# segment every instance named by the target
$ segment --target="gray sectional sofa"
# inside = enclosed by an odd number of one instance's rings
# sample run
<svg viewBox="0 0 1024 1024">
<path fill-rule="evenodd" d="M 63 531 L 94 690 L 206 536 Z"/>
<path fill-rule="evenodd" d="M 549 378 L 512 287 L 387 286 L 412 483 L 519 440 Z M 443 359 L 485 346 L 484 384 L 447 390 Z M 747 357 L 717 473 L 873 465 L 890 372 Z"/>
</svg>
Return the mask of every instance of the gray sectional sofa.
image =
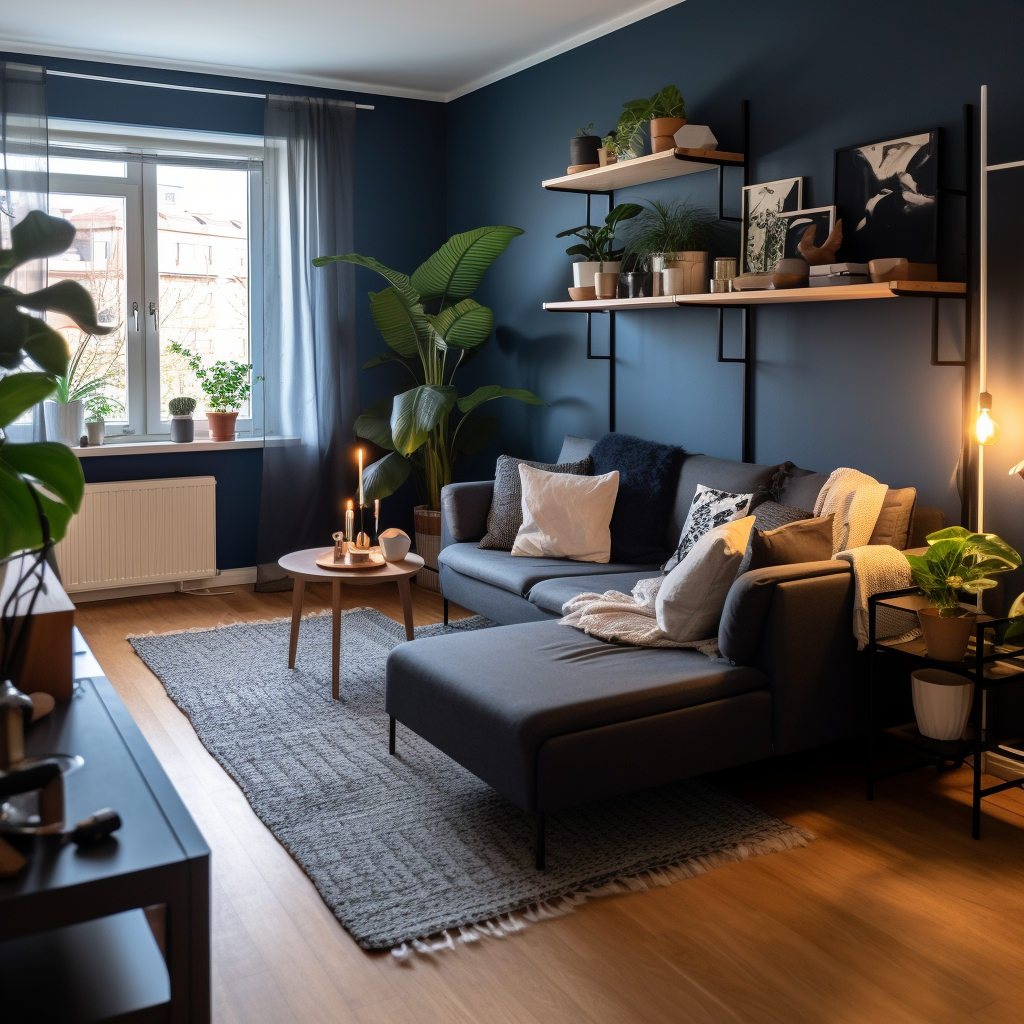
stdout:
<svg viewBox="0 0 1024 1024">
<path fill-rule="evenodd" d="M 578 803 L 666 783 L 850 737 L 860 731 L 866 704 L 852 630 L 853 584 L 846 561 L 813 562 L 755 570 L 737 577 L 728 595 L 717 638 L 723 658 L 711 659 L 693 650 L 641 648 L 607 643 L 557 623 L 564 601 L 584 591 L 631 590 L 638 579 L 659 574 L 659 567 L 523 558 L 475 546 L 485 530 L 493 482 L 453 484 L 443 490 L 440 577 L 444 598 L 501 623 L 502 628 L 446 635 L 399 646 L 388 659 L 386 697 L 394 753 L 396 720 L 434 744 L 537 819 L 537 867 L 544 866 L 544 815 Z M 698 484 L 744 494 L 771 485 L 780 468 L 691 455 L 684 459 L 664 547 L 674 549 Z M 917 506 L 915 490 L 890 490 L 871 541 L 908 548 L 945 523 L 941 512 Z M 780 485 L 778 501 L 810 511 L 828 475 L 791 468 Z M 568 436 L 557 461 L 584 458 L 593 442 Z"/>
</svg>

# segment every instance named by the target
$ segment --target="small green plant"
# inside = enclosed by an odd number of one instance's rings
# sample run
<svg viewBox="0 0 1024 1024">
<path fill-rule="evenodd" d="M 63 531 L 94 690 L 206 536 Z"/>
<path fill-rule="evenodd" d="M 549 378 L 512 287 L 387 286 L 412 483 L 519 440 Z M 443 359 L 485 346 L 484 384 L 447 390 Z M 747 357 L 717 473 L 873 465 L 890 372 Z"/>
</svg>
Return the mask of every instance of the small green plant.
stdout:
<svg viewBox="0 0 1024 1024">
<path fill-rule="evenodd" d="M 648 99 L 640 99 L 629 101 L 623 105 L 625 109 L 620 117 L 615 131 L 604 138 L 606 149 L 613 150 L 619 159 L 630 159 L 642 154 L 644 133 L 648 123 L 654 118 L 671 117 L 686 118 L 685 103 L 679 89 L 673 85 L 668 85 Z"/>
<path fill-rule="evenodd" d="M 124 407 L 122 403 L 116 399 L 100 394 L 93 394 L 85 402 L 88 422 L 102 422 L 112 417 L 115 412 L 119 410 L 123 411 Z"/>
<path fill-rule="evenodd" d="M 177 396 L 169 400 L 168 407 L 169 414 L 172 416 L 192 416 L 197 404 L 196 399 L 188 396 Z"/>
<path fill-rule="evenodd" d="M 710 244 L 710 227 L 715 219 L 711 213 L 685 202 L 670 204 L 657 200 L 647 202 L 647 206 L 633 224 L 625 244 L 623 258 L 627 271 L 645 265 L 651 255 L 666 254 L 688 251 L 708 251 Z"/>
<path fill-rule="evenodd" d="M 590 122 L 588 125 L 577 128 L 577 137 L 585 137 L 591 135 L 594 127 L 594 122 Z"/>
<path fill-rule="evenodd" d="M 263 376 L 250 377 L 253 367 L 251 363 L 244 364 L 233 360 L 220 360 L 205 368 L 201 358 L 176 342 L 168 346 L 167 351 L 184 357 L 208 400 L 208 411 L 215 412 L 239 411 L 250 395 L 252 383 L 263 380 Z"/>
<path fill-rule="evenodd" d="M 1018 568 L 1022 564 L 1019 553 L 996 535 L 974 533 L 963 527 L 950 527 L 927 536 L 928 549 L 924 555 L 906 555 L 911 570 L 914 583 L 938 610 L 941 617 L 956 617 L 966 613 L 959 606 L 958 592 L 976 594 L 996 586 L 996 582 L 990 576 Z"/>
<path fill-rule="evenodd" d="M 615 234 L 619 224 L 640 214 L 643 208 L 639 204 L 625 203 L 614 207 L 608 214 L 603 225 L 585 225 L 560 232 L 555 236 L 559 238 L 571 236 L 579 238 L 580 242 L 567 248 L 566 253 L 571 256 L 579 255 L 591 262 L 614 262 L 621 258 L 623 249 L 614 249 Z"/>
<path fill-rule="evenodd" d="M 118 344 L 102 372 L 94 376 L 88 376 L 97 359 L 96 353 L 89 351 L 93 337 L 92 333 L 83 335 L 69 364 L 66 373 L 56 377 L 56 389 L 51 397 L 53 401 L 64 404 L 77 400 L 86 401 L 92 396 L 98 393 L 112 381 L 116 374 L 122 344 Z"/>
</svg>

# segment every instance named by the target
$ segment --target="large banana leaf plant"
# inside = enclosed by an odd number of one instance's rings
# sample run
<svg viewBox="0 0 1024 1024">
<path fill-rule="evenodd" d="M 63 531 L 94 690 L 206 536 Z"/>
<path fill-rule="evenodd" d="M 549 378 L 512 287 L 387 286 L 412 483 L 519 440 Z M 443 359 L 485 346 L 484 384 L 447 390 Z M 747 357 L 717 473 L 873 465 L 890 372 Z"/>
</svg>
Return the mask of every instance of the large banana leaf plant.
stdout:
<svg viewBox="0 0 1024 1024">
<path fill-rule="evenodd" d="M 55 311 L 69 317 L 81 330 L 96 335 L 109 333 L 113 328 L 99 326 L 91 296 L 79 283 L 67 280 L 31 293 L 22 293 L 4 283 L 13 270 L 29 261 L 57 255 L 69 248 L 76 230 L 69 222 L 34 210 L 11 230 L 12 248 L 0 250 L 0 367 L 8 371 L 17 370 L 28 356 L 39 369 L 7 374 L 0 379 L 0 560 L 18 551 L 42 549 L 62 538 L 84 495 L 84 479 L 78 459 L 70 449 L 58 443 L 11 443 L 5 429 L 24 412 L 54 392 L 58 377 L 67 374 L 70 356 L 66 339 L 42 319 L 27 312 Z"/>
<path fill-rule="evenodd" d="M 498 432 L 498 420 L 475 411 L 486 402 L 504 397 L 532 404 L 545 404 L 529 391 L 487 384 L 460 398 L 453 383 L 455 372 L 481 350 L 493 331 L 493 311 L 470 298 L 490 266 L 523 229 L 507 226 L 487 226 L 453 236 L 409 276 L 389 268 L 373 258 L 355 254 L 318 257 L 312 261 L 317 267 L 340 261 L 372 269 L 390 283 L 384 291 L 369 294 L 372 317 L 390 349 L 366 362 L 364 369 L 391 363 L 401 364 L 410 375 L 415 387 L 374 404 L 356 419 L 355 433 L 389 452 L 364 472 L 364 493 L 369 500 L 387 497 L 399 488 L 413 470 L 421 471 L 429 508 L 439 510 L 441 488 L 452 481 L 453 468 L 459 456 L 479 452 Z M 452 417 L 457 408 L 460 415 L 453 424 Z"/>
</svg>

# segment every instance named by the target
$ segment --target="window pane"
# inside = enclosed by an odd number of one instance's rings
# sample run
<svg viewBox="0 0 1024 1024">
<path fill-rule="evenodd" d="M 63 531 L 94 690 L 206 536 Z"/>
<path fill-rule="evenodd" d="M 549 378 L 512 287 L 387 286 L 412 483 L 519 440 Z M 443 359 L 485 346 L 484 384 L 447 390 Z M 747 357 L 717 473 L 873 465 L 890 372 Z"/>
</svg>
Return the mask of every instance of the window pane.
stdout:
<svg viewBox="0 0 1024 1024">
<path fill-rule="evenodd" d="M 184 359 L 166 351 L 174 341 L 201 357 L 205 367 L 220 359 L 250 363 L 248 264 L 248 176 L 245 171 L 160 165 L 157 169 L 158 221 L 158 251 L 160 298 L 160 343 L 161 417 L 167 419 L 167 401 L 178 395 L 190 395 L 198 400 L 197 415 L 205 414 L 204 395 Z M 248 404 L 239 412 L 242 417 L 250 416 Z"/>
<path fill-rule="evenodd" d="M 48 280 L 51 285 L 66 279 L 78 281 L 92 294 L 99 323 L 117 327 L 111 334 L 100 337 L 84 334 L 68 317 L 50 312 L 46 314 L 47 322 L 67 337 L 73 360 L 68 394 L 73 398 L 106 397 L 114 407 L 114 413 L 105 417 L 108 421 L 126 422 L 127 397 L 126 378 L 127 296 L 127 260 L 125 234 L 125 201 L 124 197 L 50 193 L 50 213 L 70 221 L 78 230 L 69 250 L 48 260 Z"/>
<path fill-rule="evenodd" d="M 80 158 L 55 157 L 51 156 L 49 160 L 49 170 L 51 174 L 74 174 L 78 175 L 123 178 L 127 176 L 127 164 L 122 161 Z"/>
</svg>

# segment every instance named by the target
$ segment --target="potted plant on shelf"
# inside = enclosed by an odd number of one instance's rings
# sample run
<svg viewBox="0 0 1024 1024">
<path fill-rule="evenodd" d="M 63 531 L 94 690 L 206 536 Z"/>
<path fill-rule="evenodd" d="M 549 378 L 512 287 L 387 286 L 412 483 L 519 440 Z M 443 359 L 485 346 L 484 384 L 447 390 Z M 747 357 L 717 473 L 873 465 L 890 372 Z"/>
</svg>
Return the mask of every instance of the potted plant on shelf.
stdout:
<svg viewBox="0 0 1024 1024">
<path fill-rule="evenodd" d="M 685 104 L 678 88 L 669 84 L 650 98 L 633 100 L 623 104 L 624 108 L 616 128 L 615 151 L 618 159 L 630 159 L 642 155 L 644 131 L 649 127 L 653 154 L 675 148 L 674 133 L 686 124 Z"/>
<path fill-rule="evenodd" d="M 372 316 L 390 350 L 365 362 L 364 369 L 391 363 L 401 364 L 416 386 L 375 403 L 356 419 L 355 433 L 389 452 L 363 471 L 364 499 L 371 501 L 392 495 L 414 471 L 427 501 L 414 509 L 417 550 L 432 571 L 419 582 L 437 589 L 436 573 L 440 539 L 440 490 L 451 481 L 458 458 L 480 452 L 498 431 L 498 420 L 475 412 L 485 402 L 506 396 L 532 405 L 545 404 L 529 391 L 486 384 L 461 398 L 452 382 L 457 370 L 484 346 L 493 331 L 493 312 L 471 298 L 488 268 L 522 229 L 508 226 L 487 226 L 453 236 L 409 276 L 389 268 L 373 258 L 355 254 L 319 257 L 312 261 L 318 268 L 340 260 L 373 270 L 388 280 L 389 288 L 369 295 Z"/>
<path fill-rule="evenodd" d="M 193 414 L 197 404 L 196 399 L 188 396 L 177 396 L 169 400 L 168 407 L 170 418 L 170 441 L 177 443 L 188 443 L 194 440 L 194 427 Z"/>
<path fill-rule="evenodd" d="M 252 383 L 264 379 L 260 376 L 252 377 L 252 364 L 229 360 L 218 360 L 209 367 L 204 367 L 201 357 L 175 341 L 167 347 L 167 352 L 183 356 L 207 398 L 206 413 L 210 437 L 214 441 L 229 441 L 235 439 L 235 422 L 242 406 L 250 397 Z"/>
<path fill-rule="evenodd" d="M 86 401 L 107 386 L 113 378 L 122 346 L 118 345 L 109 358 L 92 345 L 94 334 L 108 334 L 112 328 L 84 333 L 64 373 L 56 377 L 56 385 L 51 398 L 44 403 L 44 418 L 47 438 L 71 447 L 78 446 L 83 432 L 84 414 Z M 107 363 L 99 371 L 95 371 L 98 361 Z"/>
<path fill-rule="evenodd" d="M 917 613 L 929 658 L 954 662 L 963 660 L 977 615 L 959 604 L 959 593 L 978 594 L 997 585 L 990 576 L 1018 568 L 1021 564 L 1021 555 L 995 534 L 978 534 L 962 527 L 950 527 L 927 536 L 928 550 L 922 555 L 906 554 L 914 583 L 930 601 L 931 607 L 920 609 Z"/>
<path fill-rule="evenodd" d="M 584 260 L 573 263 L 574 289 L 594 288 L 595 284 L 595 275 L 599 273 L 619 274 L 621 266 L 622 249 L 615 249 L 615 235 L 618 227 L 622 222 L 637 216 L 643 208 L 635 203 L 625 203 L 614 207 L 607 215 L 603 225 L 585 225 L 559 232 L 557 238 L 573 236 L 579 238 L 579 242 L 566 249 L 567 256 L 584 256 Z M 580 299 L 594 296 L 579 295 Z"/>
<path fill-rule="evenodd" d="M 570 139 L 570 165 L 569 174 L 599 166 L 599 152 L 603 145 L 602 137 L 592 134 L 593 122 L 588 125 L 578 128 L 576 136 Z"/>
<path fill-rule="evenodd" d="M 710 232 L 711 225 L 715 219 L 713 214 L 684 202 L 671 205 L 655 199 L 646 203 L 646 207 L 632 226 L 623 250 L 623 263 L 627 271 L 650 269 L 653 257 L 664 257 L 664 269 L 680 269 L 684 272 L 682 289 L 678 294 L 702 293 L 707 291 Z"/>
<path fill-rule="evenodd" d="M 123 409 L 123 405 L 117 400 L 105 395 L 93 393 L 85 402 L 87 411 L 86 426 L 89 445 L 94 446 L 103 445 L 105 438 L 105 429 L 106 419 L 112 416 L 116 409 Z"/>
</svg>

